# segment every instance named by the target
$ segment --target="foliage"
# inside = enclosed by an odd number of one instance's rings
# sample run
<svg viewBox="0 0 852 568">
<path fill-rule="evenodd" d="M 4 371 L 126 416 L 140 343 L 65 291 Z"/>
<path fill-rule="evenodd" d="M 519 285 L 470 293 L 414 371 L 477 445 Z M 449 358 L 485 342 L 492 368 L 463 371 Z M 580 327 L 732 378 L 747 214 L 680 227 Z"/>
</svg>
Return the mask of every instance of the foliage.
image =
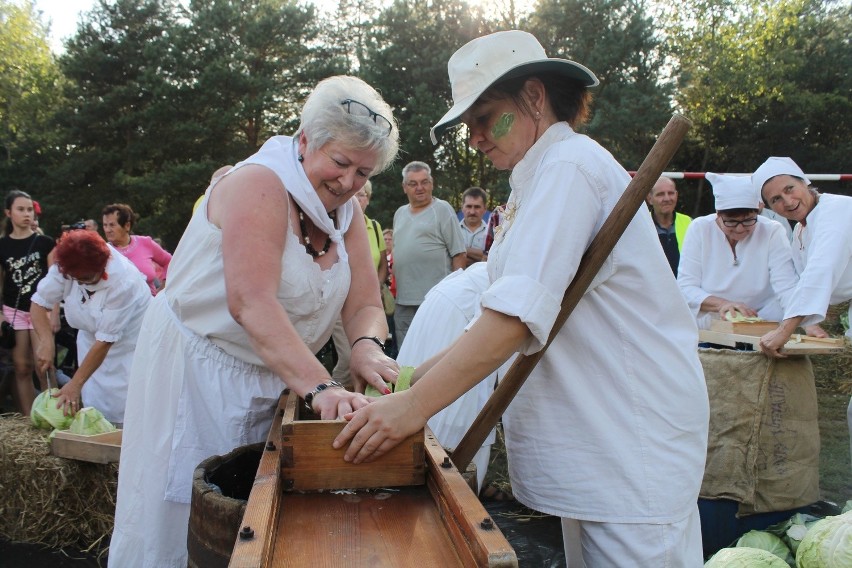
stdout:
<svg viewBox="0 0 852 568">
<path fill-rule="evenodd" d="M 378 89 L 393 108 L 400 127 L 402 152 L 396 165 L 375 180 L 371 211 L 384 226 L 390 226 L 394 209 L 405 202 L 401 184 L 401 168 L 412 160 L 424 161 L 432 165 L 435 182 L 435 195 L 458 205 L 461 193 L 470 185 L 486 183 L 476 173 L 477 160 L 464 144 L 433 146 L 429 138 L 430 127 L 449 109 L 450 93 L 446 64 L 451 54 L 463 44 L 487 31 L 486 23 L 480 12 L 459 0 L 397 0 L 378 15 L 365 44 L 364 57 L 359 61 L 360 75 Z"/>
<path fill-rule="evenodd" d="M 852 58 L 847 31 L 852 25 L 852 6 L 833 0 L 687 0 L 677 11 L 649 0 L 540 0 L 529 14 L 521 14 L 513 0 L 502 0 L 482 8 L 462 0 L 340 0 L 334 12 L 320 15 L 313 4 L 289 0 L 102 0 L 84 17 L 58 63 L 47 48 L 46 31 L 29 0 L 0 0 L 0 181 L 31 191 L 46 209 L 42 227 L 55 235 L 60 223 L 98 215 L 102 206 L 111 201 L 128 201 L 141 215 L 138 232 L 163 237 L 169 249 L 175 246 L 195 201 L 215 168 L 244 159 L 272 134 L 294 132 L 303 99 L 317 81 L 332 74 L 353 73 L 373 84 L 393 106 L 401 128 L 401 155 L 392 169 L 375 178 L 370 214 L 389 227 L 394 210 L 405 201 L 399 178 L 402 165 L 417 158 L 433 165 L 437 195 L 457 205 L 463 190 L 473 184 L 490 189 L 493 205 L 508 197 L 508 177 L 466 145 L 463 129 L 455 130 L 433 147 L 427 132 L 451 104 L 446 65 L 451 54 L 467 41 L 488 32 L 517 27 L 534 32 L 551 56 L 571 58 L 591 68 L 601 80 L 587 132 L 610 150 L 627 169 L 636 169 L 668 118 L 673 104 L 695 123 L 671 169 L 749 171 L 769 155 L 790 155 L 809 171 L 837 172 L 846 169 L 852 146 L 844 128 L 852 106 Z M 689 203 L 694 213 L 704 213 L 712 204 L 709 195 Z"/>
<path fill-rule="evenodd" d="M 628 169 L 636 170 L 671 116 L 672 85 L 663 77 L 664 54 L 644 0 L 541 0 L 526 23 L 528 28 L 542 43 L 549 56 L 571 59 L 583 64 L 595 73 L 601 84 L 593 91 L 595 98 L 594 112 L 587 132 L 608 149 Z"/>
<path fill-rule="evenodd" d="M 61 103 L 62 76 L 48 45 L 46 27 L 39 17 L 32 1 L 25 1 L 21 4 L 0 0 L 0 150 L 0 179 L 6 188 L 15 186 L 30 191 L 37 188 L 44 170 L 54 165 L 57 158 L 52 122 L 54 111 Z"/>
<path fill-rule="evenodd" d="M 852 7 L 827 0 L 687 0 L 683 9 L 693 17 L 683 19 L 681 10 L 669 12 L 669 46 L 678 70 L 677 106 L 694 122 L 684 166 L 687 170 L 749 172 L 770 155 L 791 156 L 809 171 L 835 171 L 844 166 L 852 148 L 844 124 L 852 109 L 852 76 L 848 73 L 852 60 L 852 52 L 849 48 L 848 30 L 852 22 Z M 695 203 L 694 213 L 708 209 L 706 203 Z"/>
<path fill-rule="evenodd" d="M 271 134 L 296 129 L 298 104 L 320 74 L 329 74 L 334 67 L 326 57 L 314 64 L 312 43 L 317 35 L 314 10 L 287 0 L 194 0 L 187 9 L 170 0 L 120 0 L 112 4 L 101 0 L 69 43 L 61 64 L 71 84 L 68 94 L 71 104 L 63 133 L 70 149 L 64 165 L 57 172 L 52 198 L 68 203 L 68 193 L 74 193 L 72 216 L 98 216 L 102 206 L 112 201 L 128 202 L 142 217 L 137 232 L 163 237 L 167 246 L 174 247 L 188 219 L 192 205 L 214 170 L 227 163 L 233 164 L 255 151 Z"/>
</svg>

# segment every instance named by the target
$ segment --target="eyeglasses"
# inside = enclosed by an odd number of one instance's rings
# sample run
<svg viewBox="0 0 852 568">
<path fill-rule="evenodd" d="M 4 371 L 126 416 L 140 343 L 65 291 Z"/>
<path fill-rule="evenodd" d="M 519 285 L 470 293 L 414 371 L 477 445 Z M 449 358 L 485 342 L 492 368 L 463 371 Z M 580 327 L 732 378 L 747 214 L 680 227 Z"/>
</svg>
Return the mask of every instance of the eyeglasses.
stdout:
<svg viewBox="0 0 852 568">
<path fill-rule="evenodd" d="M 373 120 L 373 122 L 384 129 L 386 128 L 385 136 L 389 136 L 392 132 L 393 126 L 390 120 L 380 114 L 377 113 L 361 102 L 351 99 L 346 99 L 340 102 L 346 109 L 349 115 L 367 117 Z"/>
<path fill-rule="evenodd" d="M 95 284 L 101 280 L 103 276 L 103 272 L 99 272 L 101 273 L 92 274 L 85 276 L 80 277 L 76 277 L 70 276 L 80 284 L 85 285 L 91 285 Z"/>
<path fill-rule="evenodd" d="M 425 179 L 427 180 L 417 181 L 413 180 L 405 182 L 405 186 L 410 189 L 414 189 L 418 187 L 418 186 L 422 186 L 426 188 L 430 187 L 433 183 L 431 179 Z"/>
<path fill-rule="evenodd" d="M 738 221 L 737 220 L 721 219 L 724 226 L 730 228 L 735 228 L 739 225 L 742 225 L 744 227 L 751 227 L 757 223 L 757 216 L 752 218 L 746 219 Z"/>
</svg>

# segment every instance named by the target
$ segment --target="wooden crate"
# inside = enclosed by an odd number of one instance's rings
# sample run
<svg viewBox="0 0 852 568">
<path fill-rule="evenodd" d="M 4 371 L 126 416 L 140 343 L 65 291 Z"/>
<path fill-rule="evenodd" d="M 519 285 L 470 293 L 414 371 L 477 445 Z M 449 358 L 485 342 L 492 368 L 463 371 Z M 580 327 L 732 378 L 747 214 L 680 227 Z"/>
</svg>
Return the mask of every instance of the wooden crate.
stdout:
<svg viewBox="0 0 852 568">
<path fill-rule="evenodd" d="M 343 421 L 319 420 L 305 409 L 303 401 L 294 393 L 290 393 L 287 397 L 281 424 L 281 471 L 284 491 L 307 491 L 421 485 L 425 482 L 425 460 L 424 431 L 422 430 L 411 436 L 381 458 L 369 463 L 354 464 L 344 461 L 345 447 L 335 451 L 331 444 L 347 423 Z"/>
<path fill-rule="evenodd" d="M 762 336 L 767 333 L 774 330 L 778 327 L 779 322 L 772 321 L 752 322 L 735 322 L 719 319 L 713 319 L 709 330 L 724 333 L 729 333 L 741 335 Z"/>
<path fill-rule="evenodd" d="M 102 464 L 119 462 L 122 436 L 122 429 L 111 432 L 93 435 L 84 435 L 74 434 L 67 431 L 56 431 L 51 445 L 51 453 L 56 456 L 65 458 Z"/>
<path fill-rule="evenodd" d="M 282 396 L 280 411 L 273 423 L 246 508 L 229 563 L 229 568 L 294 568 L 310 566 L 333 566 L 343 568 L 396 568 L 400 566 L 438 566 L 445 568 L 518 567 L 518 561 L 515 552 L 429 429 L 425 429 L 426 479 L 425 484 L 354 492 L 313 492 L 283 491 L 282 484 L 283 469 L 279 467 L 283 430 L 277 422 L 284 416 L 286 404 Z"/>
</svg>

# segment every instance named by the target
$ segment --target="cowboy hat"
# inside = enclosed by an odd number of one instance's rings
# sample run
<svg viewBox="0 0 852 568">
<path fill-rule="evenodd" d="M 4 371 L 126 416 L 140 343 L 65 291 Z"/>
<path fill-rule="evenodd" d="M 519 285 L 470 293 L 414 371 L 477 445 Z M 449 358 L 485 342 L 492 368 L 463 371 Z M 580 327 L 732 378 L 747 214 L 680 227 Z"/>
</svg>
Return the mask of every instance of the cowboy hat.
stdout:
<svg viewBox="0 0 852 568">
<path fill-rule="evenodd" d="M 433 144 L 437 144 L 438 138 L 449 128 L 459 123 L 461 115 L 490 87 L 500 81 L 531 74 L 549 72 L 556 73 L 578 80 L 586 87 L 598 86 L 599 82 L 593 73 L 583 65 L 566 59 L 548 58 L 543 47 L 533 35 L 519 30 L 512 30 L 495 33 L 474 39 L 455 52 L 448 62 L 448 72 L 452 90 L 453 106 L 431 129 L 430 136 Z"/>
</svg>

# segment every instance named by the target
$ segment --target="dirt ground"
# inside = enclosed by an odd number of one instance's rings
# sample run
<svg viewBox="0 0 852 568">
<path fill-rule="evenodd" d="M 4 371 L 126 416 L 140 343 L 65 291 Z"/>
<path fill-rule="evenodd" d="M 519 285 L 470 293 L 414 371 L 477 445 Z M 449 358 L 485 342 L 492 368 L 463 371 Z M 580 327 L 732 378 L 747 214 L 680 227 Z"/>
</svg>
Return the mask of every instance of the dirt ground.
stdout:
<svg viewBox="0 0 852 568">
<path fill-rule="evenodd" d="M 100 560 L 95 556 L 75 551 L 60 550 L 47 548 L 39 545 L 15 543 L 0 540 L 0 565 L 4 568 L 95 568 L 106 567 L 106 555 Z"/>
</svg>

